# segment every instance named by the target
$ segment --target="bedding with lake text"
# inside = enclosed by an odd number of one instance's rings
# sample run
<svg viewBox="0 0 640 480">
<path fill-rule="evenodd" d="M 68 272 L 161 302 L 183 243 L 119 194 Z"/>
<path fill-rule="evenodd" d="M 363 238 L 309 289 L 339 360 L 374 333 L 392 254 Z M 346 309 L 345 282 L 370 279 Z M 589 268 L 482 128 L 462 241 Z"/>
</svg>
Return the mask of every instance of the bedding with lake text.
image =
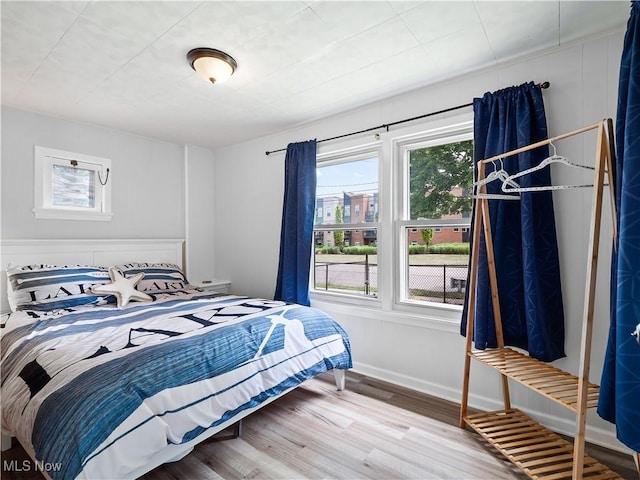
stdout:
<svg viewBox="0 0 640 480">
<path fill-rule="evenodd" d="M 48 473 L 53 479 L 96 478 L 123 478 L 147 463 L 155 453 L 170 444 L 184 444 L 209 429 L 217 426 L 327 370 L 350 368 L 352 364 L 349 341 L 345 332 L 331 317 L 316 309 L 278 301 L 182 290 L 152 295 L 154 301 L 147 303 L 130 303 L 125 309 L 112 306 L 81 306 L 47 312 L 25 310 L 12 313 L 2 333 L 2 429 L 32 447 L 36 460 L 54 466 Z"/>
</svg>

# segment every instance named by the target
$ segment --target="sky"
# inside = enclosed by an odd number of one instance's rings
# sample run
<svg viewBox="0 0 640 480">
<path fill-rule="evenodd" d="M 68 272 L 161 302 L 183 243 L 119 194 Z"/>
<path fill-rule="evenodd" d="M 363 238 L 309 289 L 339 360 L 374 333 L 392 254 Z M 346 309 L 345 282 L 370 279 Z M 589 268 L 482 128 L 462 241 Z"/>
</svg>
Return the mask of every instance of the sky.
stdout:
<svg viewBox="0 0 640 480">
<path fill-rule="evenodd" d="M 378 191 L 378 159 L 374 157 L 369 159 L 360 160 L 322 167 L 317 167 L 317 196 L 342 196 L 342 192 L 361 193 Z"/>
</svg>

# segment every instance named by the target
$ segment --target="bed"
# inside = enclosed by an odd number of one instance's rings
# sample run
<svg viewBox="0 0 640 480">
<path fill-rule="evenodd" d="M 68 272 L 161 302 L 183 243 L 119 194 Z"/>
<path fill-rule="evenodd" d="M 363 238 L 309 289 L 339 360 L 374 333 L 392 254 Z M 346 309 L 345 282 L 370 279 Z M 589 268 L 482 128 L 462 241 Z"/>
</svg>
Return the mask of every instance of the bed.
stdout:
<svg viewBox="0 0 640 480">
<path fill-rule="evenodd" d="M 337 388 L 344 388 L 344 371 L 352 366 L 348 336 L 334 320 L 317 309 L 265 299 L 200 291 L 190 285 L 180 269 L 183 254 L 181 240 L 94 241 L 2 242 L 2 265 L 21 265 L 8 270 L 10 296 L 1 298 L 4 312 L 9 301 L 16 312 L 3 316 L 2 341 L 2 436 L 15 436 L 35 461 L 36 468 L 52 479 L 93 478 L 136 478 L 159 465 L 185 456 L 198 443 L 233 424 L 307 380 L 329 370 L 336 372 Z M 56 278 L 73 278 L 76 283 L 91 281 L 93 288 L 80 287 L 80 294 L 68 287 L 62 296 L 45 291 L 26 295 L 18 286 L 53 276 L 51 265 L 55 265 Z M 120 306 L 121 295 L 101 292 L 114 286 L 114 276 L 137 280 L 136 293 Z M 57 269 L 64 264 L 68 270 Z"/>
</svg>

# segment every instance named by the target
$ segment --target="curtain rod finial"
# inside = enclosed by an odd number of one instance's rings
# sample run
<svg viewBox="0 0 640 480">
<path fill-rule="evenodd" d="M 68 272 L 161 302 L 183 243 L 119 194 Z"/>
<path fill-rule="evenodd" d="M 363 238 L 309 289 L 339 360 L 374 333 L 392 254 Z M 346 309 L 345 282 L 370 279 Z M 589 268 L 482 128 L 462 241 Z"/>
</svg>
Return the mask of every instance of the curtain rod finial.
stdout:
<svg viewBox="0 0 640 480">
<path fill-rule="evenodd" d="M 550 87 L 550 82 L 546 81 L 540 84 L 540 86 L 542 89 L 546 89 Z"/>
</svg>

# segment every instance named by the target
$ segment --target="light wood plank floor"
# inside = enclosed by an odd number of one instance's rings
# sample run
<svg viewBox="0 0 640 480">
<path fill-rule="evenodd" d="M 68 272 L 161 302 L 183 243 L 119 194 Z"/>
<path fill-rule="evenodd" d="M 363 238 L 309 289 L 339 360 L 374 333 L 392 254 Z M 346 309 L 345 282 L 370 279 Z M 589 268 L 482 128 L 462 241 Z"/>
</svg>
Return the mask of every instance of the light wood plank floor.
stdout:
<svg viewBox="0 0 640 480">
<path fill-rule="evenodd" d="M 332 375 L 328 374 L 308 382 L 244 420 L 242 437 L 231 440 L 207 442 L 196 447 L 192 453 L 178 462 L 161 466 L 144 476 L 144 480 L 189 480 L 270 478 L 275 479 L 313 479 L 317 478 L 362 479 L 520 479 L 527 478 L 499 454 L 486 445 L 478 435 L 457 427 L 459 405 L 349 372 L 346 391 L 336 391 Z M 637 478 L 632 457 L 589 445 L 587 452 L 629 480 Z M 4 472 L 4 459 L 26 459 L 26 453 L 18 445 L 3 454 L 3 479 L 40 479 L 39 474 Z"/>
</svg>

